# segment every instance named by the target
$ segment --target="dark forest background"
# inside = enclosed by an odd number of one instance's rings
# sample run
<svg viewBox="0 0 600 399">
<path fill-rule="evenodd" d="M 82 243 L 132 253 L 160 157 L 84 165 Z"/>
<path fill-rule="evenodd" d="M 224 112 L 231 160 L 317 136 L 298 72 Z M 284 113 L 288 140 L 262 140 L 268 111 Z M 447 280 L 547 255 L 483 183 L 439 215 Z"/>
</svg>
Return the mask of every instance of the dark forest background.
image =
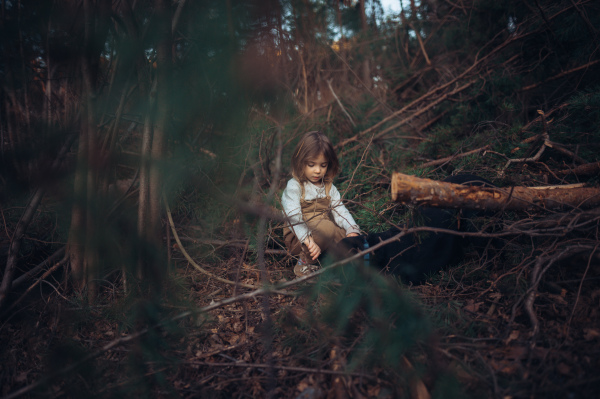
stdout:
<svg viewBox="0 0 600 399">
<path fill-rule="evenodd" d="M 407 223 L 414 211 L 390 200 L 390 177 L 393 171 L 439 180 L 461 172 L 475 173 L 510 191 L 512 186 L 598 185 L 600 166 L 600 3 L 593 0 L 418 0 L 404 1 L 400 14 L 387 14 L 378 0 L 247 0 L 243 1 L 91 0 L 46 1 L 4 0 L 0 1 L 0 251 L 0 396 L 5 397 L 180 397 L 417 398 L 507 397 L 584 398 L 595 396 L 600 388 L 600 303 L 599 208 L 575 207 L 500 212 L 477 221 L 478 230 L 490 242 L 483 253 L 472 250 L 459 266 L 434 274 L 421 286 L 411 286 L 368 269 L 338 263 L 310 283 L 294 283 L 293 260 L 283 248 L 279 197 L 290 175 L 291 150 L 304 132 L 320 129 L 334 141 L 342 169 L 335 183 L 363 231 L 376 232 Z"/>
</svg>

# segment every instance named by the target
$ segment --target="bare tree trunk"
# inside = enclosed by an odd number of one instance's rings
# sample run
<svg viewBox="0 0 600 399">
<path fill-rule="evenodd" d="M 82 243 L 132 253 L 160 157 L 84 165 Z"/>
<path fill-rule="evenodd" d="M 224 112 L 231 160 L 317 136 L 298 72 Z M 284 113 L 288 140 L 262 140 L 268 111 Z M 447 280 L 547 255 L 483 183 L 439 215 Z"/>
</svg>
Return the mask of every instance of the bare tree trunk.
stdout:
<svg viewBox="0 0 600 399">
<path fill-rule="evenodd" d="M 96 292 L 97 254 L 95 237 L 97 236 L 95 229 L 100 227 L 93 223 L 94 219 L 102 219 L 104 215 L 98 215 L 99 207 L 91 207 L 96 199 L 99 162 L 102 158 L 97 142 L 98 138 L 96 118 L 97 99 L 98 93 L 97 84 L 99 60 L 107 30 L 106 22 L 110 11 L 110 0 L 94 2 L 90 0 L 83 0 L 84 25 L 83 40 L 83 51 L 80 57 L 81 75 L 83 82 L 82 90 L 84 101 L 84 110 L 81 115 L 82 120 L 75 185 L 76 200 L 72 212 L 71 229 L 69 235 L 69 254 L 77 288 L 81 290 L 87 288 L 88 300 L 94 301 Z"/>
<path fill-rule="evenodd" d="M 148 234 L 150 213 L 149 200 L 150 169 L 153 127 L 153 117 L 156 92 L 156 86 L 154 83 L 149 94 L 148 106 L 146 112 L 142 137 L 141 158 L 140 172 L 139 176 L 138 209 L 138 237 L 142 239 L 146 238 Z M 138 269 L 136 273 L 138 278 L 142 279 L 142 271 L 144 268 L 144 255 L 143 248 L 140 248 L 138 263 Z"/>
<path fill-rule="evenodd" d="M 436 207 L 483 209 L 491 211 L 541 209 L 572 208 L 591 208 L 600 206 L 600 188 L 592 188 L 576 186 L 528 187 L 517 186 L 503 189 L 453 184 L 415 177 L 396 172 L 392 174 L 391 193 L 393 201 Z"/>
<path fill-rule="evenodd" d="M 70 261 L 70 265 L 75 287 L 81 291 L 85 286 L 84 260 L 85 248 L 85 236 L 87 193 L 86 186 L 87 175 L 88 145 L 88 138 L 87 121 L 82 121 L 77 154 L 77 164 L 74 179 L 74 201 L 71 213 L 71 220 L 67 250 Z"/>
<path fill-rule="evenodd" d="M 138 218 L 138 234 L 141 240 L 137 274 L 139 278 L 152 277 L 150 282 L 162 282 L 162 275 L 166 270 L 155 254 L 150 254 L 150 250 L 155 250 L 162 247 L 161 232 L 161 195 L 163 187 L 162 164 L 166 151 L 166 130 L 168 118 L 170 114 L 169 97 L 169 76 L 171 60 L 171 28 L 172 24 L 169 4 L 164 0 L 156 0 L 155 4 L 158 17 L 157 74 L 150 91 L 149 102 L 144 127 L 141 158 Z"/>
<path fill-rule="evenodd" d="M 154 248 L 162 248 L 162 234 L 161 221 L 162 209 L 161 202 L 164 180 L 162 171 L 164 167 L 162 163 L 165 157 L 167 141 L 167 124 L 170 113 L 169 77 L 171 68 L 171 23 L 169 3 L 165 0 L 156 0 L 157 13 L 159 17 L 158 22 L 159 41 L 157 45 L 157 121 L 152 140 L 152 160 L 150 170 L 149 213 L 150 218 L 148 242 L 155 244 Z M 166 270 L 164 264 L 157 264 L 158 258 L 154 257 L 153 265 L 147 265 L 152 267 L 155 275 L 160 277 Z M 161 277 L 156 281 L 163 281 Z"/>
<path fill-rule="evenodd" d="M 362 65 L 362 80 L 367 89 L 371 89 L 371 81 L 370 66 L 369 57 L 368 44 L 363 44 L 363 55 L 364 59 Z M 360 11 L 361 27 L 363 34 L 363 41 L 366 42 L 368 30 L 367 18 L 365 8 L 366 4 L 366 0 L 360 0 Z"/>
<path fill-rule="evenodd" d="M 348 70 L 346 58 L 345 44 L 345 40 L 343 28 L 342 15 L 340 6 L 339 1 L 335 1 L 337 21 L 340 31 L 339 50 L 342 61 L 342 86 L 348 82 Z"/>
</svg>

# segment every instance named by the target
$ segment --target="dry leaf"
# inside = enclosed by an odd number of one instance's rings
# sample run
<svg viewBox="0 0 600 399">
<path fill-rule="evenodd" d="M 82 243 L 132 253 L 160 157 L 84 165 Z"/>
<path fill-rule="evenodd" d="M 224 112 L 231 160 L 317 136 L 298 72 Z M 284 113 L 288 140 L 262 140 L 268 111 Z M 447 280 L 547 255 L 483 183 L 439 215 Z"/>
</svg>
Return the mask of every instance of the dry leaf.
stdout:
<svg viewBox="0 0 600 399">
<path fill-rule="evenodd" d="M 519 331 L 517 330 L 513 330 L 510 334 L 508 338 L 504 341 L 505 344 L 509 344 L 510 342 L 515 340 L 519 338 Z"/>
<path fill-rule="evenodd" d="M 240 341 L 240 336 L 236 334 L 234 334 L 225 339 L 230 343 L 228 344 L 234 345 Z"/>
<path fill-rule="evenodd" d="M 475 303 L 474 300 L 469 300 L 468 299 L 467 304 L 464 308 L 464 310 L 472 313 L 476 313 L 478 312 L 480 307 L 483 303 L 484 302 L 479 302 Z"/>
<path fill-rule="evenodd" d="M 496 371 L 501 373 L 510 375 L 515 373 L 517 370 L 516 364 L 514 362 L 510 361 L 497 361 L 493 359 L 492 359 L 489 364 Z"/>
<path fill-rule="evenodd" d="M 367 393 L 369 397 L 378 397 L 380 393 L 381 390 L 381 386 L 380 385 L 377 385 L 373 386 L 368 386 L 367 389 Z"/>
<path fill-rule="evenodd" d="M 297 389 L 299 392 L 303 392 L 305 389 L 309 387 L 308 381 L 305 379 L 304 379 L 298 384 Z"/>
<path fill-rule="evenodd" d="M 232 329 L 234 332 L 238 333 L 242 331 L 244 327 L 244 325 L 242 322 L 238 321 L 233 324 Z"/>
</svg>

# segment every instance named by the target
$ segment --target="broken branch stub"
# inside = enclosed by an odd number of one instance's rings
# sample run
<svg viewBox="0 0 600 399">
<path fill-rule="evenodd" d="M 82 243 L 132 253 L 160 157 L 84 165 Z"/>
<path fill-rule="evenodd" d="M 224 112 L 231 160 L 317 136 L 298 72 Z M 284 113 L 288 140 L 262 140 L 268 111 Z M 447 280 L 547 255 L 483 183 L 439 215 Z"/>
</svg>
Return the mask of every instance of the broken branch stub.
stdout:
<svg viewBox="0 0 600 399">
<path fill-rule="evenodd" d="M 455 184 L 426 179 L 395 172 L 392 174 L 391 191 L 392 201 L 445 208 L 457 208 L 484 209 L 489 211 L 510 210 L 575 208 L 591 208 L 600 206 L 600 188 L 583 187 L 555 186 L 550 188 L 538 187 L 533 188 L 517 186 L 508 188 L 496 188 Z"/>
</svg>

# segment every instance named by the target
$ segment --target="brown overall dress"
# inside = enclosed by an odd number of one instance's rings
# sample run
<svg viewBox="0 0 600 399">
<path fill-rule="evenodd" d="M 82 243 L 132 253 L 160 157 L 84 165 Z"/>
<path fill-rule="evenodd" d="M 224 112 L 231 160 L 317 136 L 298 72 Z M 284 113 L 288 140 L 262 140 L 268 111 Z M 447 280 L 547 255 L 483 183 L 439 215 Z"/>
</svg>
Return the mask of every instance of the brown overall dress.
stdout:
<svg viewBox="0 0 600 399">
<path fill-rule="evenodd" d="M 323 253 L 334 244 L 346 237 L 345 230 L 340 227 L 333 221 L 333 217 L 331 211 L 331 198 L 329 194 L 332 184 L 327 182 L 325 185 L 325 198 L 318 198 L 314 200 L 308 201 L 304 199 L 305 193 L 304 184 L 301 184 L 301 197 L 300 201 L 302 217 L 307 226 L 311 236 Z M 312 262 L 305 245 L 304 247 L 289 226 L 284 227 L 284 238 L 286 246 L 292 255 L 296 256 L 299 255 L 304 251 L 306 256 L 304 260 Z"/>
</svg>

